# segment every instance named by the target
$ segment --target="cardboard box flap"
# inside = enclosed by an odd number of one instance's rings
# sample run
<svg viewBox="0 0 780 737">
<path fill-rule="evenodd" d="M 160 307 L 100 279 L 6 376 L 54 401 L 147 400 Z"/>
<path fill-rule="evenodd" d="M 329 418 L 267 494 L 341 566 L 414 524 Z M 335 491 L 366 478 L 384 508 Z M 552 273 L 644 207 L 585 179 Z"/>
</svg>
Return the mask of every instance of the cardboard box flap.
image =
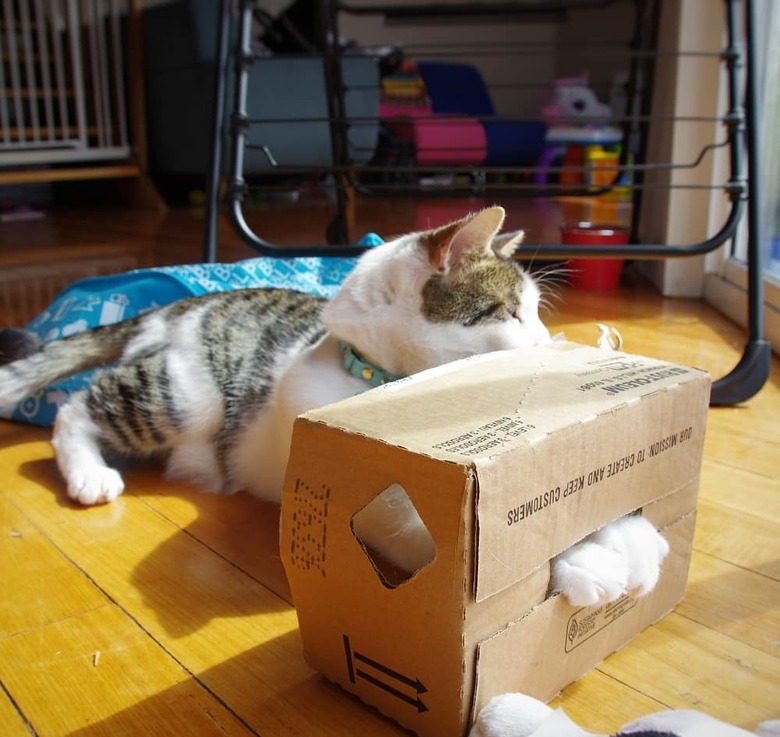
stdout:
<svg viewBox="0 0 780 737">
<path fill-rule="evenodd" d="M 696 472 L 704 436 L 710 377 L 704 372 L 654 359 L 561 342 L 538 348 L 496 352 L 448 364 L 308 413 L 303 417 L 354 434 L 380 438 L 384 443 L 432 458 L 473 468 L 478 478 L 478 494 L 475 596 L 478 602 L 506 588 L 595 529 L 651 500 L 653 484 L 646 482 L 658 474 L 665 476 L 664 484 L 675 489 L 690 481 Z M 679 386 L 695 385 L 680 406 Z M 656 394 L 658 399 L 642 407 L 643 398 Z M 559 470 L 565 458 L 566 476 Z"/>
<path fill-rule="evenodd" d="M 437 458 L 460 461 L 491 457 L 523 445 L 533 445 L 548 435 L 571 424 L 573 411 L 582 419 L 611 411 L 648 393 L 691 380 L 708 380 L 704 372 L 653 359 L 557 341 L 545 347 L 494 352 L 447 364 L 309 412 L 305 416 L 348 431 L 383 438 L 386 442 Z"/>
<path fill-rule="evenodd" d="M 463 576 L 466 540 L 474 522 L 464 509 L 473 509 L 474 478 L 469 468 L 453 463 L 444 463 L 359 434 L 332 431 L 326 425 L 303 418 L 296 422 L 282 505 L 280 548 L 296 607 L 308 662 L 323 674 L 389 716 L 417 729 L 432 728 L 439 734 L 456 734 L 469 709 L 453 709 L 453 693 L 458 701 L 462 678 Z M 355 537 L 351 526 L 355 515 L 391 484 L 401 484 L 421 515 L 436 544 L 436 556 L 410 579 L 398 584 L 387 579 Z M 436 621 L 435 632 L 430 631 L 429 622 Z"/>
</svg>

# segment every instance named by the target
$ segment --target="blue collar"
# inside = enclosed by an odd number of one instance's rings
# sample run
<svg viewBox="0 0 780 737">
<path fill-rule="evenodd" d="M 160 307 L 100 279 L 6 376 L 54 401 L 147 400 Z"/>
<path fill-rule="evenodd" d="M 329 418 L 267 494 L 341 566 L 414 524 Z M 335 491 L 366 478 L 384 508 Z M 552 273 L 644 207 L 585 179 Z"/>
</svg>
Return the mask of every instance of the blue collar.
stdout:
<svg viewBox="0 0 780 737">
<path fill-rule="evenodd" d="M 343 364 L 346 370 L 354 376 L 361 379 L 372 387 L 377 387 L 397 380 L 403 377 L 391 374 L 372 364 L 364 359 L 357 353 L 353 347 L 344 341 L 339 340 L 338 344 L 343 358 Z"/>
</svg>

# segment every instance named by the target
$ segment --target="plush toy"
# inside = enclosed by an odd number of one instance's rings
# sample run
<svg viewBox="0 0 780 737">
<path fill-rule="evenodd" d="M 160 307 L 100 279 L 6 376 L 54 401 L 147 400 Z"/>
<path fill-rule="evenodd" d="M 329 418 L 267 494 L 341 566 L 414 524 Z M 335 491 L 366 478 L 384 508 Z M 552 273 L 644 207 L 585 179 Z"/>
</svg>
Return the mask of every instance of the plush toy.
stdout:
<svg viewBox="0 0 780 737">
<path fill-rule="evenodd" d="M 468 737 L 600 737 L 595 734 L 582 729 L 571 720 L 562 709 L 554 710 L 537 699 L 517 693 L 510 693 L 493 698 L 480 713 Z M 780 720 L 765 721 L 753 732 L 731 725 L 700 712 L 688 710 L 668 710 L 648 715 L 623 726 L 613 737 L 711 737 L 780 737 Z"/>
<path fill-rule="evenodd" d="M 609 119 L 611 112 L 609 105 L 600 102 L 594 91 L 590 88 L 587 74 L 576 77 L 559 78 L 554 81 L 546 102 L 541 110 L 542 118 L 548 127 L 552 127 L 568 125 L 602 125 Z"/>
</svg>

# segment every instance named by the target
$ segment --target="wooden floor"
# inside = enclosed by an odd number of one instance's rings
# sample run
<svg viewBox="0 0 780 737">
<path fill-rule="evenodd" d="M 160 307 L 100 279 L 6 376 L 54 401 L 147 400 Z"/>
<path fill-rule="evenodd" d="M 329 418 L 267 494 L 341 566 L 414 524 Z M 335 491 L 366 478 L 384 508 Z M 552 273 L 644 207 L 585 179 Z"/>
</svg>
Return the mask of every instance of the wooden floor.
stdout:
<svg viewBox="0 0 780 737">
<path fill-rule="evenodd" d="M 153 467 L 128 472 L 128 492 L 110 506 L 79 509 L 65 498 L 45 431 L 0 421 L 0 731 L 3 737 L 61 735 L 84 737 L 139 735 L 377 736 L 401 735 L 403 731 L 317 675 L 303 660 L 295 616 L 278 559 L 275 509 L 242 495 L 220 498 L 161 480 Z M 674 612 L 564 691 L 556 702 L 584 727 L 609 733 L 631 718 L 663 708 L 696 708 L 751 730 L 760 721 L 780 715 L 780 366 L 775 358 L 768 385 L 745 406 L 710 410 L 694 553 L 686 597 Z M 595 320 L 615 325 L 624 335 L 627 350 L 702 367 L 718 378 L 730 370 L 741 354 L 744 333 L 700 302 L 664 300 L 637 281 L 611 294 L 565 290 L 546 322 L 575 341 L 595 342 Z M 128 212 L 81 211 L 61 214 L 38 223 L 0 227 L 0 274 L 32 266 L 89 263 L 91 255 L 126 256 L 143 263 L 199 260 L 201 212 L 174 212 L 165 217 Z M 373 203 L 357 222 L 358 233 L 374 229 L 385 235 L 446 218 L 445 209 L 473 210 L 474 202 L 419 205 L 389 203 L 380 219 Z M 262 234 L 275 240 L 317 239 L 329 217 L 324 207 L 305 214 L 258 211 Z M 547 237 L 559 212 L 539 212 L 532 203 L 510 210 L 510 225 L 529 227 L 531 240 Z M 224 225 L 219 258 L 231 260 L 252 255 Z"/>
</svg>

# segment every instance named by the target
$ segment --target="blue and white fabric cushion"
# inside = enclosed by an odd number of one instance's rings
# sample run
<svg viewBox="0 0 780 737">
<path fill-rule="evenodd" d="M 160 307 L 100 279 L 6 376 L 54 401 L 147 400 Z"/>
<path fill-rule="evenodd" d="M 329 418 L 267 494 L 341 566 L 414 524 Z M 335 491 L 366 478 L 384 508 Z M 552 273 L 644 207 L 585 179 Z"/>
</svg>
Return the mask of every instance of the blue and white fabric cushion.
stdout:
<svg viewBox="0 0 780 737">
<path fill-rule="evenodd" d="M 117 322 L 184 298 L 243 288 L 289 288 L 329 298 L 334 295 L 357 261 L 357 257 L 258 257 L 234 263 L 198 264 L 140 269 L 120 274 L 79 280 L 65 288 L 45 311 L 32 320 L 26 328 L 44 342 L 61 338 L 89 329 Z M 15 405 L 0 408 L 0 417 L 43 426 L 52 426 L 59 405 L 72 393 L 87 387 L 93 372 L 79 374 L 57 383 Z M 383 243 L 378 235 L 371 233 L 363 237 L 358 244 L 369 247 Z"/>
</svg>

